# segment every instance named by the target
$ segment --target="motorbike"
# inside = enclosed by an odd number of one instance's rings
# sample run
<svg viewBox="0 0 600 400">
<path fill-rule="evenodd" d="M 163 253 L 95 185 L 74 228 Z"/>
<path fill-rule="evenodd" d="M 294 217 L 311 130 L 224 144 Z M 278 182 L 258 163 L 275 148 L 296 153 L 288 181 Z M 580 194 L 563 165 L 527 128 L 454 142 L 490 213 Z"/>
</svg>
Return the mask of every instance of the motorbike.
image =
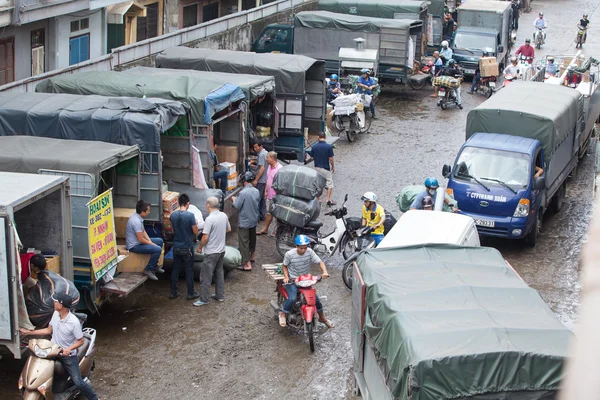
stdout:
<svg viewBox="0 0 600 400">
<path fill-rule="evenodd" d="M 349 142 L 355 142 L 357 134 L 362 134 L 369 131 L 371 123 L 371 118 L 366 115 L 365 108 L 369 107 L 372 100 L 371 95 L 361 94 L 350 94 L 346 95 L 341 95 L 332 101 L 334 108 L 334 117 L 333 124 L 338 133 L 345 132 Z"/>
<path fill-rule="evenodd" d="M 419 90 L 426 86 L 427 84 L 431 84 L 433 80 L 434 65 L 434 61 L 428 60 L 421 64 L 420 72 L 410 77 L 408 82 L 411 88 L 415 90 Z"/>
<path fill-rule="evenodd" d="M 68 374 L 58 359 L 62 349 L 57 345 L 46 339 L 29 339 L 28 348 L 31 354 L 28 359 L 19 378 L 18 387 L 25 400 L 33 400 L 52 399 L 69 400 L 76 399 L 80 394 L 73 384 Z M 88 381 L 94 366 L 93 358 L 95 353 L 96 331 L 91 328 L 83 328 L 84 344 L 78 350 L 79 365 L 83 379 Z M 55 393 L 53 391 L 53 380 L 60 384 L 55 384 L 60 390 Z"/>
<path fill-rule="evenodd" d="M 294 280 L 294 284 L 299 288 L 296 301 L 293 306 L 290 313 L 286 317 L 287 326 L 290 326 L 298 330 L 303 329 L 308 338 L 310 351 L 314 353 L 314 332 L 316 329 L 317 316 L 316 295 L 315 284 L 323 279 L 319 276 L 314 276 L 310 274 L 306 274 L 300 276 Z M 284 302 L 288 299 L 288 294 L 283 282 L 283 278 L 277 281 L 277 302 L 275 305 L 272 300 L 270 305 L 277 313 L 281 310 Z"/>
<path fill-rule="evenodd" d="M 440 86 L 438 90 L 438 96 L 439 98 L 437 104 L 439 106 L 445 111 L 450 105 L 455 105 L 462 110 L 462 105 L 459 104 L 456 91 L 459 88 L 455 88 L 447 86 Z M 462 82 L 462 77 L 458 79 Z"/>
<path fill-rule="evenodd" d="M 331 256 L 338 250 L 346 260 L 349 257 L 356 251 L 354 238 L 356 237 L 356 231 L 360 229 L 362 217 L 345 217 L 348 213 L 345 203 L 347 202 L 348 196 L 346 193 L 343 203 L 340 208 L 334 209 L 324 215 L 336 217 L 336 228 L 331 233 L 323 234 L 319 231 L 323 224 L 321 221 L 310 221 L 307 226 L 301 227 L 296 227 L 279 220 L 275 238 L 277 250 L 281 257 L 285 257 L 285 253 L 295 247 L 294 240 L 297 235 L 306 235 L 310 240 L 310 246 L 317 254 Z"/>
<path fill-rule="evenodd" d="M 357 233 L 357 237 L 353 240 L 355 240 L 355 246 L 356 252 L 350 257 L 345 260 L 342 271 L 342 277 L 343 281 L 347 288 L 352 289 L 352 279 L 353 263 L 361 252 L 366 249 L 370 249 L 375 247 L 375 241 L 370 235 L 371 231 L 372 231 L 371 227 L 362 227 Z"/>
<path fill-rule="evenodd" d="M 576 48 L 582 48 L 582 46 L 584 42 L 584 38 L 587 28 L 582 26 L 578 24 L 577 26 L 578 30 L 576 37 L 575 44 L 576 42 Z"/>
<path fill-rule="evenodd" d="M 541 45 L 545 43 L 546 35 L 545 29 L 541 27 L 537 27 L 535 32 L 534 33 L 534 42 L 537 49 L 541 49 Z"/>
<path fill-rule="evenodd" d="M 496 77 L 492 76 L 490 77 L 481 77 L 479 82 L 475 85 L 474 91 L 482 93 L 488 99 L 495 92 L 496 88 Z"/>
<path fill-rule="evenodd" d="M 518 79 L 518 76 L 516 75 L 508 74 L 504 76 L 503 87 L 505 87 Z"/>
</svg>

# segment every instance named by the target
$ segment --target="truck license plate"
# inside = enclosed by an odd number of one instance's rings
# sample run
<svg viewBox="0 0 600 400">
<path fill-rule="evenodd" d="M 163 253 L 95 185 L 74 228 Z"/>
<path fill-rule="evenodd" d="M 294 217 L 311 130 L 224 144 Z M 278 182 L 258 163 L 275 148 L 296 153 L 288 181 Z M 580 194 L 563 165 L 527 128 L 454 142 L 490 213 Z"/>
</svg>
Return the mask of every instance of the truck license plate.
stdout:
<svg viewBox="0 0 600 400">
<path fill-rule="evenodd" d="M 474 221 L 476 225 L 480 226 L 493 228 L 495 225 L 495 221 L 490 220 L 476 219 Z"/>
<path fill-rule="evenodd" d="M 470 74 L 474 75 L 475 74 L 475 70 L 473 69 L 464 69 L 464 73 L 466 74 Z"/>
</svg>

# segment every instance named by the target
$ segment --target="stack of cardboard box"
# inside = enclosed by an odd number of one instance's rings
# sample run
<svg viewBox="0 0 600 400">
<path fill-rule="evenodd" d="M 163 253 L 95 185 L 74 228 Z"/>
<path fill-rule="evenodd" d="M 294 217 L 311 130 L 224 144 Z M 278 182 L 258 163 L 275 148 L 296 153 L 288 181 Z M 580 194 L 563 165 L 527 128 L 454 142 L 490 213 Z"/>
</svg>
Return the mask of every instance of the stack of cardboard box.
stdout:
<svg viewBox="0 0 600 400">
<path fill-rule="evenodd" d="M 238 181 L 238 177 L 236 169 L 236 164 L 231 162 L 221 162 L 219 165 L 222 171 L 223 170 L 224 170 L 228 172 L 227 191 L 232 190 L 236 188 L 237 186 Z"/>
<path fill-rule="evenodd" d="M 479 65 L 480 73 L 481 77 L 490 77 L 499 75 L 499 65 L 496 60 L 496 57 L 482 57 L 479 61 Z"/>
<path fill-rule="evenodd" d="M 165 191 L 162 196 L 163 206 L 163 232 L 168 233 L 173 233 L 170 217 L 171 213 L 179 208 L 178 202 L 179 192 Z"/>
</svg>

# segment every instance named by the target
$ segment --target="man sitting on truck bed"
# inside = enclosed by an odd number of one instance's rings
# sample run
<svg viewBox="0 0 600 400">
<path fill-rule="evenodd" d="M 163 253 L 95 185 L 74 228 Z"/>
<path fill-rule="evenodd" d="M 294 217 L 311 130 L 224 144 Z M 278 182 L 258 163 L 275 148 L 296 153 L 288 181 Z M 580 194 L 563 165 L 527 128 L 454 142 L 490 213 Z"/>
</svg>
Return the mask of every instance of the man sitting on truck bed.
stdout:
<svg viewBox="0 0 600 400">
<path fill-rule="evenodd" d="M 163 246 L 163 240 L 160 238 L 150 238 L 144 228 L 144 219 L 150 214 L 150 204 L 143 200 L 139 200 L 136 205 L 136 212 L 129 219 L 126 226 L 126 246 L 127 250 L 134 253 L 151 255 L 147 265 L 143 271 L 151 280 L 158 280 L 154 272 L 164 273 L 164 270 L 158 266 L 158 262 Z"/>
</svg>

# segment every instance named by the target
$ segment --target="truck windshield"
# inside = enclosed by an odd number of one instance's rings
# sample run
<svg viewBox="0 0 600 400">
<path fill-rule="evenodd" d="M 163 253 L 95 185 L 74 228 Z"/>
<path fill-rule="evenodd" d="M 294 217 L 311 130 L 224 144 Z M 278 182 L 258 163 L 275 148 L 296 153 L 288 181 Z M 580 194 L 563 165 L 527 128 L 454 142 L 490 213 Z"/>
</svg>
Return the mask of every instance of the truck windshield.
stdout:
<svg viewBox="0 0 600 400">
<path fill-rule="evenodd" d="M 504 186 L 503 184 L 516 188 L 524 188 L 528 186 L 530 179 L 530 158 L 527 154 L 473 147 L 464 147 L 456 163 L 453 174 L 456 179 L 465 180 L 479 180 L 488 185 L 495 185 Z"/>
<path fill-rule="evenodd" d="M 477 35 L 473 33 L 457 32 L 454 40 L 454 44 L 457 49 L 479 50 L 487 52 L 495 52 L 496 47 L 495 42 L 495 37 L 488 35 Z"/>
</svg>

